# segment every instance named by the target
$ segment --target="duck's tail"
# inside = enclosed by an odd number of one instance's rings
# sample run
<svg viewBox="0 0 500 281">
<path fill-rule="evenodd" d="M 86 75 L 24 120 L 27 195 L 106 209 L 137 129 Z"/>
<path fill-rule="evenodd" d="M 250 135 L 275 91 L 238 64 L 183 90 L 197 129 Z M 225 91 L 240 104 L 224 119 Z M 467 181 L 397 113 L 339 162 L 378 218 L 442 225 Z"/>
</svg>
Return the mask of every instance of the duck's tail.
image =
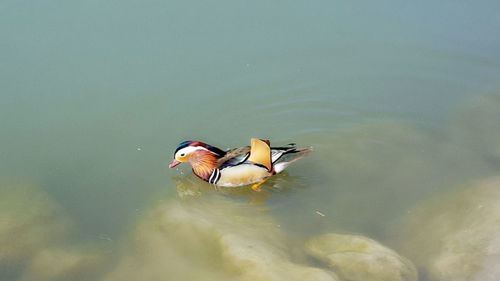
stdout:
<svg viewBox="0 0 500 281">
<path fill-rule="evenodd" d="M 309 154 L 313 151 L 312 147 L 301 148 L 297 148 L 294 143 L 289 145 L 285 147 L 271 147 L 272 155 L 272 161 L 274 168 L 275 173 L 279 173 L 286 169 L 290 164 L 300 159 Z"/>
</svg>

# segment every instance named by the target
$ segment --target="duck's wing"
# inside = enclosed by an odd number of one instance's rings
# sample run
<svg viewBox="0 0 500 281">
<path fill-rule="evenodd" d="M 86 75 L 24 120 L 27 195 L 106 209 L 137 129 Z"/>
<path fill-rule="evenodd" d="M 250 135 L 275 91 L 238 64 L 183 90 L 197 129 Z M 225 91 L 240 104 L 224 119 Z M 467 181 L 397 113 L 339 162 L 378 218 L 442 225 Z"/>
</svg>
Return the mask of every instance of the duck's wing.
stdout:
<svg viewBox="0 0 500 281">
<path fill-rule="evenodd" d="M 256 138 L 251 138 L 251 149 L 250 154 L 248 160 L 253 163 L 265 167 L 268 171 L 272 171 L 273 167 L 272 164 L 271 153 L 270 142 L 267 140 L 263 140 Z"/>
<path fill-rule="evenodd" d="M 284 146 L 276 147 L 271 147 L 271 160 L 274 165 L 281 157 L 282 157 L 286 154 L 291 153 L 297 150 L 297 147 L 295 143 L 291 143 Z"/>
<path fill-rule="evenodd" d="M 250 154 L 250 146 L 246 146 L 246 147 L 237 148 L 229 150 L 226 153 L 222 158 L 218 159 L 218 168 L 221 169 L 226 168 L 232 166 L 236 166 L 245 162 L 248 158 Z"/>
<path fill-rule="evenodd" d="M 297 148 L 295 144 L 290 144 L 283 147 L 271 147 L 272 157 L 272 162 L 276 173 L 279 173 L 289 166 L 292 163 L 298 160 L 312 152 L 312 147 Z"/>
<path fill-rule="evenodd" d="M 269 147 L 269 140 L 264 140 L 253 138 L 251 141 L 251 146 L 248 146 L 234 149 L 227 151 L 223 157 L 218 160 L 218 168 L 221 169 L 240 165 L 246 163 L 257 165 L 265 168 L 269 171 L 273 171 L 274 164 L 281 164 L 278 172 L 282 171 L 289 164 L 307 154 L 310 150 L 309 148 L 305 149 L 297 149 L 296 145 L 292 143 L 281 147 Z"/>
</svg>

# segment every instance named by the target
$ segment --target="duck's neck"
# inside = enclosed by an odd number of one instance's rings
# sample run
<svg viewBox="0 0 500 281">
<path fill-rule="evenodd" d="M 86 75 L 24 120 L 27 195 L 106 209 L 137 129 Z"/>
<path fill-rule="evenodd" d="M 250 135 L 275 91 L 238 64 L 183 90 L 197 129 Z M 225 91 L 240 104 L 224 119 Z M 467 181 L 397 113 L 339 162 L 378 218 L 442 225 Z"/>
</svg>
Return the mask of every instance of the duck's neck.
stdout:
<svg viewBox="0 0 500 281">
<path fill-rule="evenodd" d="M 217 168 L 217 157 L 211 153 L 206 151 L 201 151 L 190 157 L 189 161 L 193 169 L 193 172 L 199 177 L 207 181 L 210 177 L 214 169 Z"/>
</svg>

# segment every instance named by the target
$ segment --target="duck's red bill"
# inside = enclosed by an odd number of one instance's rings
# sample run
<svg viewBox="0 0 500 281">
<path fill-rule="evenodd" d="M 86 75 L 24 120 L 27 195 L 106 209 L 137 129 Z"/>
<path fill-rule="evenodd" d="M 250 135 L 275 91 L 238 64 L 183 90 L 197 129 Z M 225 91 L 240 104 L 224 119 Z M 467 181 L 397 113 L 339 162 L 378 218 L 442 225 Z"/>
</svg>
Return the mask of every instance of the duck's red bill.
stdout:
<svg viewBox="0 0 500 281">
<path fill-rule="evenodd" d="M 181 165 L 181 162 L 174 159 L 169 165 L 169 168 L 173 168 L 179 165 L 180 163 Z"/>
</svg>

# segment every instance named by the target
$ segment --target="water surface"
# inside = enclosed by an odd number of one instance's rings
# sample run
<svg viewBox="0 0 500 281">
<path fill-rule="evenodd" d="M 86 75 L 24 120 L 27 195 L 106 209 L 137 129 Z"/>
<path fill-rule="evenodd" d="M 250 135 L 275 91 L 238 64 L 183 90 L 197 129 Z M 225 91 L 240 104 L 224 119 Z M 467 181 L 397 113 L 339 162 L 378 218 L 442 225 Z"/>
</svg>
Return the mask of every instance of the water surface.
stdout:
<svg viewBox="0 0 500 281">
<path fill-rule="evenodd" d="M 31 186 L 48 197 L 75 226 L 68 243 L 84 248 L 105 249 L 111 260 L 120 258 L 120 244 L 148 211 L 161 202 L 194 197 L 201 202 L 214 195 L 264 209 L 290 237 L 306 237 L 328 231 L 360 233 L 391 245 L 394 238 L 386 232 L 415 202 L 469 181 L 498 174 L 500 149 L 491 139 L 500 136 L 500 128 L 490 120 L 499 113 L 489 106 L 497 101 L 500 90 L 500 22 L 498 1 L 465 2 L 439 1 L 402 2 L 298 1 L 293 2 L 245 1 L 192 2 L 180 1 L 7 1 L 0 2 L 0 182 L 7 192 L 14 192 L 12 186 Z M 174 172 L 167 167 L 177 143 L 186 139 L 200 139 L 224 149 L 247 144 L 253 136 L 268 138 L 276 145 L 292 142 L 315 148 L 315 153 L 267 184 L 261 194 L 244 189 L 216 191 L 190 175 L 188 166 Z M 33 252 L 0 265 L 0 276 L 19 279 Z M 492 124 L 482 135 L 475 135 L 478 124 Z M 21 204 L 19 211 L 47 206 Z M 111 271 L 111 265 L 98 273 Z"/>
</svg>

